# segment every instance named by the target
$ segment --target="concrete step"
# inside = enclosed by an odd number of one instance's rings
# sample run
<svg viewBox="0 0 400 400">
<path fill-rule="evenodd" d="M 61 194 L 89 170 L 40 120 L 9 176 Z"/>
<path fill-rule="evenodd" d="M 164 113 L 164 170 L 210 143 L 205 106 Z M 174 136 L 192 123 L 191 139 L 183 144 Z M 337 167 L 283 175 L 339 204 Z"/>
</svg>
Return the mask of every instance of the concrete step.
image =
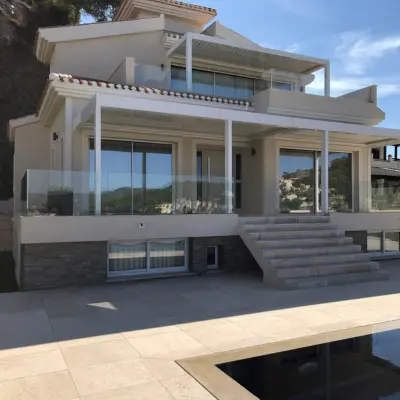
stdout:
<svg viewBox="0 0 400 400">
<path fill-rule="evenodd" d="M 341 230 L 315 230 L 313 231 L 286 231 L 264 232 L 249 232 L 249 236 L 254 240 L 286 240 L 290 239 L 321 238 L 327 238 L 344 237 L 345 232 Z"/>
<path fill-rule="evenodd" d="M 258 224 L 245 224 L 244 227 L 245 230 L 250 233 L 253 232 L 267 232 L 274 231 L 272 232 L 283 231 L 304 231 L 323 230 L 327 230 L 331 229 L 333 230 L 337 229 L 336 226 L 330 223 L 304 223 L 282 224 L 274 224 L 260 223 Z"/>
<path fill-rule="evenodd" d="M 272 259 L 268 260 L 269 265 L 273 268 L 292 268 L 296 267 L 317 266 L 324 265 L 345 263 L 362 262 L 369 262 L 370 258 L 368 254 L 359 252 L 361 253 L 343 254 L 335 254 L 322 256 L 300 257 L 294 258 L 290 258 Z"/>
<path fill-rule="evenodd" d="M 240 217 L 241 222 L 244 224 L 263 224 L 261 223 L 276 224 L 305 223 L 329 223 L 330 221 L 329 216 L 318 215 L 314 214 L 284 214 L 276 216 L 244 217 Z"/>
<path fill-rule="evenodd" d="M 367 262 L 349 263 L 311 266 L 290 268 L 274 268 L 267 272 L 267 276 L 274 281 L 278 279 L 312 278 L 331 275 L 346 274 L 368 272 L 379 271 L 379 264 L 369 261 Z"/>
<path fill-rule="evenodd" d="M 300 248 L 298 249 L 307 248 L 337 246 L 348 245 L 353 244 L 353 238 L 344 236 L 342 237 L 314 238 L 299 239 L 273 240 L 260 239 L 255 242 L 256 245 L 264 249 L 289 249 Z"/>
<path fill-rule="evenodd" d="M 268 258 L 274 259 L 275 258 L 280 259 L 300 257 L 321 256 L 325 255 L 353 253 L 360 253 L 361 249 L 361 246 L 352 244 L 343 244 L 341 245 L 335 245 L 318 247 L 301 247 L 277 249 L 273 249 L 263 250 L 263 257 Z"/>
<path fill-rule="evenodd" d="M 379 271 L 335 275 L 309 278 L 285 279 L 279 282 L 279 287 L 282 289 L 307 289 L 323 287 L 369 282 L 378 281 L 384 281 L 389 279 L 389 274 L 385 271 L 377 270 Z"/>
</svg>

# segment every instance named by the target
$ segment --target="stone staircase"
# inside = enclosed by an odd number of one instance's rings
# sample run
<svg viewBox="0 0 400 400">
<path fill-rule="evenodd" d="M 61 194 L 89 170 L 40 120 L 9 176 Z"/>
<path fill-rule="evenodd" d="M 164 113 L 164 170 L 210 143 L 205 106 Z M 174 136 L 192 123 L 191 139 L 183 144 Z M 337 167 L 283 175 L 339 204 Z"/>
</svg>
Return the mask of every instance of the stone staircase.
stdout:
<svg viewBox="0 0 400 400">
<path fill-rule="evenodd" d="M 380 271 L 378 263 L 370 261 L 369 255 L 361 251 L 361 246 L 353 244 L 352 238 L 345 236 L 345 232 L 337 229 L 330 221 L 329 216 L 315 215 L 288 215 L 266 217 L 241 217 L 239 224 L 239 234 L 264 272 L 264 281 L 271 286 L 283 289 L 303 289 L 381 280 L 388 280 L 387 272 Z"/>
</svg>

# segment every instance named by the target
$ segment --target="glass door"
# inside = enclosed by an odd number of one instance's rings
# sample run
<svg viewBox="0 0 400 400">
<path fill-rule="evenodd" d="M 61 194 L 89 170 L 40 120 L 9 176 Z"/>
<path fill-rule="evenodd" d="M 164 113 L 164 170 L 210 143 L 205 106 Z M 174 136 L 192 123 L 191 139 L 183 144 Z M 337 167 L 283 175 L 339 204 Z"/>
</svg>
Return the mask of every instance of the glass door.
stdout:
<svg viewBox="0 0 400 400">
<path fill-rule="evenodd" d="M 318 202 L 317 198 L 319 194 L 316 188 L 318 188 L 316 171 L 319 171 L 316 167 L 316 161 L 315 152 L 311 151 L 291 150 L 281 149 L 279 162 L 280 166 L 279 191 L 280 199 L 280 209 L 282 213 L 308 213 L 317 212 L 316 205 Z"/>
<path fill-rule="evenodd" d="M 281 149 L 280 154 L 280 177 L 279 181 L 280 209 L 282 213 L 317 213 L 321 211 L 321 153 L 318 151 L 309 151 Z M 352 181 L 352 153 L 343 153 L 333 152 L 329 154 L 329 168 L 328 172 L 329 182 L 329 212 L 343 212 L 352 211 L 353 198 Z"/>
<path fill-rule="evenodd" d="M 102 214 L 148 214 L 171 213 L 173 204 L 173 195 L 172 144 L 167 144 L 111 140 L 106 139 L 101 142 L 102 184 Z M 90 138 L 90 177 L 92 190 L 94 190 L 94 141 Z"/>
</svg>

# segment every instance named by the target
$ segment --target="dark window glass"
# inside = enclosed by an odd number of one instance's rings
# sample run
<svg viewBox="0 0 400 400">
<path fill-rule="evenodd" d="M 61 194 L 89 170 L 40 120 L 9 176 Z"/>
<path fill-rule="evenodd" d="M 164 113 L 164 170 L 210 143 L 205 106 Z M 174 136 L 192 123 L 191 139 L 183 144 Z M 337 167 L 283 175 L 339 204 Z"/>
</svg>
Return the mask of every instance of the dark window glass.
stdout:
<svg viewBox="0 0 400 400">
<path fill-rule="evenodd" d="M 241 180 L 242 178 L 242 158 L 241 154 L 236 154 L 236 172 L 235 170 L 236 175 L 235 176 L 236 180 Z"/>
<path fill-rule="evenodd" d="M 211 246 L 207 248 L 207 266 L 216 266 L 217 264 L 217 247 L 215 246 Z"/>
<path fill-rule="evenodd" d="M 241 209 L 242 205 L 242 183 L 238 182 L 236 182 L 235 185 L 235 205 L 236 209 Z"/>
</svg>

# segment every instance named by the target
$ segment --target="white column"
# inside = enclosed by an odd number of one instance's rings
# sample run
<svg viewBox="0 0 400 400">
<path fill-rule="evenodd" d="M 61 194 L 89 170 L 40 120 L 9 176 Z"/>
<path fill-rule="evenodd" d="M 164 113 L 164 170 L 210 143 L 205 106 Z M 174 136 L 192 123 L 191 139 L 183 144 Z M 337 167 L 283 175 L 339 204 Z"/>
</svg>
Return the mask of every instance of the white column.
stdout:
<svg viewBox="0 0 400 400">
<path fill-rule="evenodd" d="M 186 89 L 188 92 L 192 92 L 193 88 L 192 81 L 193 83 L 192 74 L 192 37 L 189 32 L 186 35 Z"/>
<path fill-rule="evenodd" d="M 230 214 L 233 210 L 233 150 L 232 127 L 232 120 L 226 120 L 225 123 L 225 192 L 226 196 L 225 199 L 226 213 Z"/>
<path fill-rule="evenodd" d="M 329 178 L 328 174 L 329 170 L 329 132 L 325 130 L 322 134 L 321 159 L 321 183 L 322 187 L 321 196 L 322 203 L 321 208 L 323 213 L 329 213 Z M 324 68 L 324 94 L 326 97 L 330 97 L 330 65 L 331 64 L 327 63 Z"/>
<path fill-rule="evenodd" d="M 330 97 L 330 65 L 329 63 L 325 65 L 324 70 L 324 95 L 328 97 Z"/>
<path fill-rule="evenodd" d="M 329 168 L 329 153 L 328 149 L 329 137 L 329 132 L 325 130 L 322 134 L 321 158 L 321 186 L 322 184 L 321 197 L 322 202 L 321 209 L 322 213 L 327 214 L 329 211 L 329 180 L 328 176 Z"/>
<path fill-rule="evenodd" d="M 318 156 L 316 153 L 315 157 L 314 170 L 315 171 L 314 178 L 314 183 L 315 211 L 317 213 L 319 213 L 321 209 L 320 210 L 320 205 L 319 201 L 320 197 L 319 184 L 319 167 L 320 161 Z"/>
<path fill-rule="evenodd" d="M 94 124 L 94 130 L 95 154 L 94 153 L 95 162 L 95 215 L 101 215 L 101 195 L 102 191 L 101 184 L 101 138 L 101 106 L 99 103 L 97 96 L 96 97 L 95 107 Z"/>
<path fill-rule="evenodd" d="M 63 171 L 72 171 L 72 147 L 73 125 L 73 107 L 72 102 L 73 102 L 72 98 L 67 97 L 65 100 L 65 110 L 64 127 L 63 150 Z"/>
</svg>

